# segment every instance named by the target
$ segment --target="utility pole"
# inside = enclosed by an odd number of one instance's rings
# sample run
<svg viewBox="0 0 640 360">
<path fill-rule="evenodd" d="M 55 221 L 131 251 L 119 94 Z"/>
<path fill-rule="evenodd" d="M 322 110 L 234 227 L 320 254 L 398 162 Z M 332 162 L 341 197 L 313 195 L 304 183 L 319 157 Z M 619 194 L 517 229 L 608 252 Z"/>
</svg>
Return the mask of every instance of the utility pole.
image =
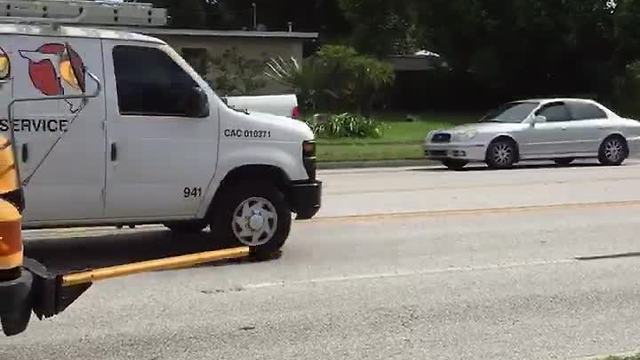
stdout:
<svg viewBox="0 0 640 360">
<path fill-rule="evenodd" d="M 253 30 L 257 30 L 257 6 L 255 2 L 253 2 L 252 5 L 253 12 L 252 17 L 252 26 Z"/>
</svg>

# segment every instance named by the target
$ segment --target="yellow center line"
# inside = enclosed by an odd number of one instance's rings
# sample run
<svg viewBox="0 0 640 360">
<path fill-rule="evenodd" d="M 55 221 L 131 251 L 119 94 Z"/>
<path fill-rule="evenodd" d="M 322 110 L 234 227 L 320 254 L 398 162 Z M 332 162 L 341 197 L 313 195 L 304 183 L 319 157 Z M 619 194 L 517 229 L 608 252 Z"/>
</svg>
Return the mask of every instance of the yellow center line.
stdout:
<svg viewBox="0 0 640 360">
<path fill-rule="evenodd" d="M 311 220 L 312 223 L 352 221 L 366 221 L 384 219 L 426 217 L 437 217 L 460 216 L 474 215 L 497 214 L 520 212 L 531 212 L 553 210 L 568 210 L 591 209 L 614 207 L 620 208 L 627 207 L 640 207 L 640 200 L 631 200 L 627 201 L 598 202 L 586 203 L 579 203 L 538 205 L 498 207 L 488 208 L 463 209 L 443 210 L 432 210 L 405 212 L 379 213 L 369 214 L 320 217 Z"/>
<path fill-rule="evenodd" d="M 559 180 L 539 181 L 535 182 L 493 183 L 489 184 L 459 185 L 441 185 L 426 187 L 402 188 L 391 189 L 387 188 L 383 189 L 357 190 L 358 189 L 333 191 L 325 191 L 324 194 L 328 196 L 351 195 L 359 195 L 385 193 L 401 193 L 423 191 L 461 190 L 470 190 L 515 187 L 544 186 L 557 185 L 570 185 L 596 183 L 609 183 L 617 181 L 629 181 L 640 180 L 639 176 L 630 176 L 626 177 L 620 177 L 602 178 L 583 180 L 577 179 Z"/>
</svg>

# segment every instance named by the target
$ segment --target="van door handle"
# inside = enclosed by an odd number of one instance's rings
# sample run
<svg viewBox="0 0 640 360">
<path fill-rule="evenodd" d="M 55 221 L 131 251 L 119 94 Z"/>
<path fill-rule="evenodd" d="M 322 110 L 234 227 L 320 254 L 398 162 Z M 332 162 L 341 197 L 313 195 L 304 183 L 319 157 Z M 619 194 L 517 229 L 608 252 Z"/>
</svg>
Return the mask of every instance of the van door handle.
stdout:
<svg viewBox="0 0 640 360">
<path fill-rule="evenodd" d="M 111 161 L 117 161 L 117 147 L 116 143 L 111 143 L 110 156 Z"/>
<path fill-rule="evenodd" d="M 29 155 L 28 145 L 27 143 L 23 143 L 21 149 L 21 159 L 23 163 L 26 163 L 28 161 Z"/>
</svg>

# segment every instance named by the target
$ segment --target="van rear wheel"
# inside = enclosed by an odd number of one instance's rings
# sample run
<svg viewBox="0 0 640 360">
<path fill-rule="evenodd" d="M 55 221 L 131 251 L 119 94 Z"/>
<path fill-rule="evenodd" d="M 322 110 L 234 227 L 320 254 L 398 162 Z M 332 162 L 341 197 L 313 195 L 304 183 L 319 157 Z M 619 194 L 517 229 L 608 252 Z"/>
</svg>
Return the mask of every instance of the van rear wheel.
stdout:
<svg viewBox="0 0 640 360">
<path fill-rule="evenodd" d="M 219 240 L 249 246 L 253 255 L 259 257 L 267 257 L 280 249 L 284 244 L 289 234 L 292 220 L 290 210 L 283 193 L 274 186 L 269 184 L 254 184 L 244 183 L 229 189 L 225 189 L 219 202 L 214 205 L 215 209 L 211 224 L 211 231 L 215 240 Z"/>
</svg>

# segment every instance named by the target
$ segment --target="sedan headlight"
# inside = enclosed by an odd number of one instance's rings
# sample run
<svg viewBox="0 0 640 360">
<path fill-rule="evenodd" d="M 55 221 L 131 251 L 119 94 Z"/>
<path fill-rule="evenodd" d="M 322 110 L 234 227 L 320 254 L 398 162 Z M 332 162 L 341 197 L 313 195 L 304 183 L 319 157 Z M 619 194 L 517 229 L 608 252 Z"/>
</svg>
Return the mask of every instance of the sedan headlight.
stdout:
<svg viewBox="0 0 640 360">
<path fill-rule="evenodd" d="M 478 131 L 474 130 L 469 130 L 455 134 L 457 135 L 456 137 L 462 141 L 467 141 L 472 139 L 476 137 L 478 133 Z"/>
<path fill-rule="evenodd" d="M 436 132 L 436 130 L 432 130 L 428 132 L 425 138 L 425 143 L 429 143 L 433 137 L 433 136 Z"/>
</svg>

